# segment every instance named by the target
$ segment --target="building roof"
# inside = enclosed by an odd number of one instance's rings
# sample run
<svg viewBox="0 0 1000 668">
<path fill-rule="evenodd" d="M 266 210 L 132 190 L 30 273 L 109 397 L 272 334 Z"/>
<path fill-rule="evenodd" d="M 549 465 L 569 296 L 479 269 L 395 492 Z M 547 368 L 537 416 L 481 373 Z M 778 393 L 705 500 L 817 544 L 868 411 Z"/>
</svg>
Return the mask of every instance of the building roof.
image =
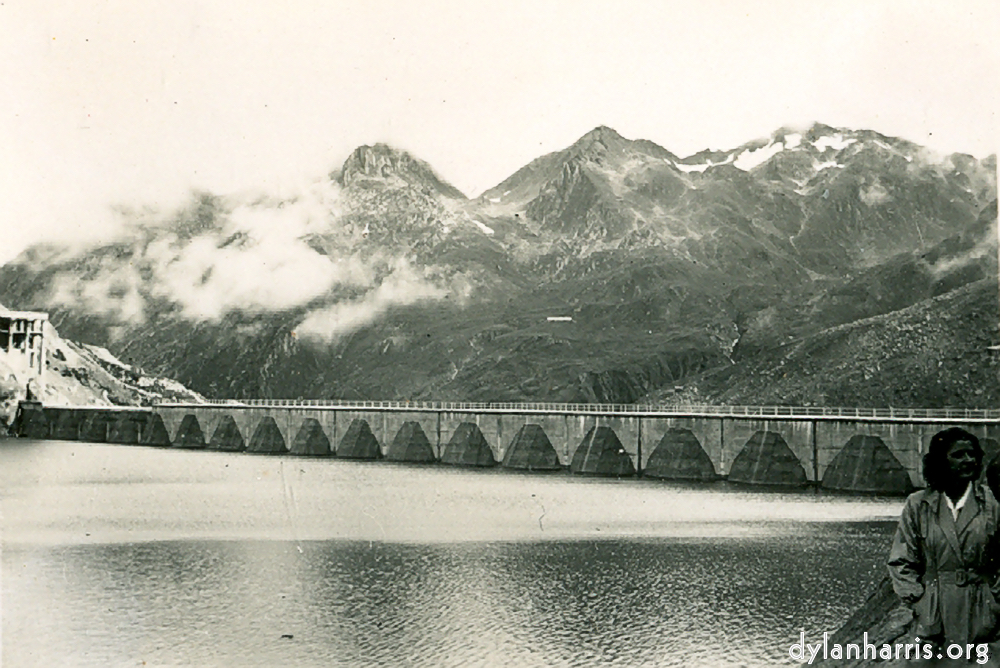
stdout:
<svg viewBox="0 0 1000 668">
<path fill-rule="evenodd" d="M 48 313 L 31 311 L 12 311 L 1 305 L 0 306 L 0 317 L 15 319 L 44 320 L 48 320 Z"/>
</svg>

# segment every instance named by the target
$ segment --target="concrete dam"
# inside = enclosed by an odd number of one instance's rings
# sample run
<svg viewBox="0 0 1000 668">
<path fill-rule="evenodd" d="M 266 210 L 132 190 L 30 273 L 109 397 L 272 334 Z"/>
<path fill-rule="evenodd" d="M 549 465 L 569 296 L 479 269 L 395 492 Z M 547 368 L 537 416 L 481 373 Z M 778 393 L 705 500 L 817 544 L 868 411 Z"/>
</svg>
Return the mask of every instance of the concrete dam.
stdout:
<svg viewBox="0 0 1000 668">
<path fill-rule="evenodd" d="M 13 428 L 20 437 L 298 456 L 329 457 L 482 467 L 495 466 L 524 471 L 569 471 L 573 474 L 704 482 L 722 479 L 750 485 L 817 486 L 827 489 L 876 494 L 903 494 L 923 485 L 920 462 L 934 433 L 950 426 L 960 426 L 979 436 L 988 460 L 1000 452 L 1000 411 L 949 409 L 862 409 L 706 406 L 679 407 L 579 404 L 492 404 L 383 402 L 222 401 L 206 404 L 161 404 L 148 408 L 104 407 L 53 407 L 23 401 Z"/>
</svg>

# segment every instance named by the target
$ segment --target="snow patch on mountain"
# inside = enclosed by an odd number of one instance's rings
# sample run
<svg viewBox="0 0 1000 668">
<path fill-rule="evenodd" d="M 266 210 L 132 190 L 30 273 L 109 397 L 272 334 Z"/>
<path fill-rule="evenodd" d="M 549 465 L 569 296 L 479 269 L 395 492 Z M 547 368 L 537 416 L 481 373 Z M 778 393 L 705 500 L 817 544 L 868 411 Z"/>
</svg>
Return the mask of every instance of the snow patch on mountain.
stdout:
<svg viewBox="0 0 1000 668">
<path fill-rule="evenodd" d="M 495 230 L 492 228 L 484 224 L 479 221 L 473 220 L 472 222 L 484 233 L 489 236 L 495 235 Z"/>
<path fill-rule="evenodd" d="M 674 163 L 674 166 L 678 169 L 686 173 L 698 172 L 699 173 L 704 172 L 709 166 L 713 166 L 711 162 L 707 163 L 697 164 L 690 165 L 681 163 Z"/>
<path fill-rule="evenodd" d="M 844 166 L 834 159 L 829 161 L 819 162 L 814 162 L 814 170 L 817 172 L 827 169 L 832 168 L 841 168 Z"/>
<path fill-rule="evenodd" d="M 833 135 L 825 135 L 814 141 L 813 145 L 816 150 L 822 153 L 828 149 L 832 149 L 838 151 L 842 150 L 846 148 L 857 141 L 856 138 L 846 137 L 841 133 L 837 133 Z"/>
<path fill-rule="evenodd" d="M 785 144 L 782 142 L 775 142 L 754 150 L 744 150 L 736 157 L 733 163 L 736 167 L 744 171 L 749 171 L 755 167 L 765 162 L 778 153 L 785 149 Z"/>
<path fill-rule="evenodd" d="M 867 187 L 859 188 L 859 196 L 864 203 L 870 207 L 881 205 L 891 200 L 892 198 L 889 192 L 880 183 L 876 182 Z"/>
<path fill-rule="evenodd" d="M 797 148 L 801 145 L 802 139 L 802 135 L 799 133 L 791 133 L 793 134 L 786 135 L 784 143 L 785 145 L 785 149 L 789 149 L 788 150 Z"/>
<path fill-rule="evenodd" d="M 680 162 L 670 162 L 679 170 L 687 173 L 696 172 L 700 173 L 711 167 L 723 165 L 732 163 L 735 157 L 735 154 L 728 154 L 724 160 L 716 162 L 709 160 L 704 163 L 687 164 Z"/>
</svg>

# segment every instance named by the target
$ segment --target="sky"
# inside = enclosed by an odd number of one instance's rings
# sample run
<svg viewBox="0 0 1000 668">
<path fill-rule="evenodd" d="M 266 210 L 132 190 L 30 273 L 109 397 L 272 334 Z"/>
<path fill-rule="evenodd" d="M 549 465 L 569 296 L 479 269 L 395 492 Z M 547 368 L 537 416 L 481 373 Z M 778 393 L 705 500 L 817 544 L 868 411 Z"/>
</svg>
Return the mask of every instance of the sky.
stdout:
<svg viewBox="0 0 1000 668">
<path fill-rule="evenodd" d="M 222 194 L 255 191 L 283 194 L 337 169 L 357 145 L 385 142 L 409 150 L 470 197 L 489 189 L 537 156 L 563 148 L 597 125 L 609 125 L 626 137 L 652 140 L 682 157 L 706 148 L 729 149 L 785 126 L 805 126 L 814 121 L 903 137 L 942 153 L 965 152 L 981 158 L 998 151 L 1000 89 L 1000 3 L 990 0 L 667 1 L 635 0 L 448 0 L 339 2 L 201 1 L 0 0 L 0 263 L 39 240 L 89 241 L 114 235 L 120 206 L 170 210 L 197 189 Z"/>
</svg>

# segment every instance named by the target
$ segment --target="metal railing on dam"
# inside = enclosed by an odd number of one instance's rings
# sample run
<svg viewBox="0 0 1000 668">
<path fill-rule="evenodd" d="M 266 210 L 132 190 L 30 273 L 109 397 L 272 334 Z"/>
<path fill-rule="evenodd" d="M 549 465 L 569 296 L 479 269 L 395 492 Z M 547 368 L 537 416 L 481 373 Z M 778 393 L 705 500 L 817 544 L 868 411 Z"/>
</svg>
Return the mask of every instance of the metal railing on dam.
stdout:
<svg viewBox="0 0 1000 668">
<path fill-rule="evenodd" d="M 568 469 L 573 473 L 703 481 L 723 479 L 738 483 L 776 485 L 817 484 L 829 489 L 875 493 L 902 493 L 922 484 L 922 459 L 933 436 L 945 427 L 962 427 L 979 438 L 985 455 L 992 459 L 1000 452 L 1000 409 L 897 409 L 765 406 L 299 400 L 218 400 L 204 403 L 161 403 L 145 408 L 57 407 L 22 401 L 15 432 L 29 438 L 203 449 L 257 454 L 292 455 L 499 467 L 534 471 Z"/>
<path fill-rule="evenodd" d="M 434 412 L 482 412 L 486 413 L 596 415 L 618 416 L 625 415 L 664 416 L 775 418 L 794 420 L 837 419 L 892 421 L 1000 422 L 1000 409 L 819 407 L 775 406 L 751 406 L 694 404 L 680 405 L 520 402 L 366 401 L 343 400 L 262 399 L 206 400 L 205 404 L 173 402 L 158 402 L 156 406 L 173 407 L 223 406 L 233 408 L 245 407 L 262 408 L 286 408 Z"/>
</svg>

